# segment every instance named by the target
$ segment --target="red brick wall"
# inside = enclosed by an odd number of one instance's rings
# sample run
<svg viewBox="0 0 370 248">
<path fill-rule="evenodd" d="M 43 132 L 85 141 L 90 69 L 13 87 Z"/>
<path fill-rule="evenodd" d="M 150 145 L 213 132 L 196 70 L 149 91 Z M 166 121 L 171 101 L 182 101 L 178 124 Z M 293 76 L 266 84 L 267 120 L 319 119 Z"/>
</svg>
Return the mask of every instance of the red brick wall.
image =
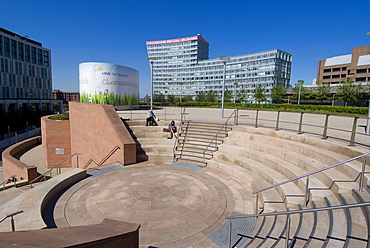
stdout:
<svg viewBox="0 0 370 248">
<path fill-rule="evenodd" d="M 130 134 L 120 119 L 112 105 L 107 105 L 73 102 L 69 102 L 69 109 L 71 140 L 72 153 L 82 153 L 79 157 L 79 168 L 86 164 L 89 159 L 93 159 L 98 164 L 115 146 L 119 146 L 121 149 L 117 150 L 104 164 L 114 163 L 118 161 L 124 164 L 136 163 L 136 145 Z M 76 167 L 76 163 L 73 159 L 73 167 Z M 90 164 L 90 167 L 95 167 L 95 164 Z"/>
<path fill-rule="evenodd" d="M 49 119 L 49 115 L 41 118 L 42 141 L 43 151 L 43 162 L 44 166 L 50 168 L 56 165 L 61 162 L 65 159 L 72 155 L 71 150 L 70 124 L 70 120 L 53 120 Z M 72 167 L 71 159 L 69 159 L 62 164 L 61 167 Z M 60 149 L 64 149 L 64 154 L 56 154 L 56 148 Z"/>
</svg>

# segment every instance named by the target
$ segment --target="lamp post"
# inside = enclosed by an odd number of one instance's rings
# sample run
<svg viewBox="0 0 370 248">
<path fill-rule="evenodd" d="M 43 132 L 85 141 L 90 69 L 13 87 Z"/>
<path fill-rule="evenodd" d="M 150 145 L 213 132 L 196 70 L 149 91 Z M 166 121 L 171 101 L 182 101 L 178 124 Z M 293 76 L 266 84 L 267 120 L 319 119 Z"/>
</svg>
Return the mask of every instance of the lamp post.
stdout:
<svg viewBox="0 0 370 248">
<path fill-rule="evenodd" d="M 181 82 L 179 83 L 181 87 L 180 96 L 180 104 L 182 102 L 182 98 L 183 84 L 185 83 Z"/>
<path fill-rule="evenodd" d="M 146 58 L 150 61 L 151 77 L 150 98 L 150 109 L 153 110 L 153 65 L 154 61 L 158 58 L 153 57 L 150 57 Z"/>
<path fill-rule="evenodd" d="M 238 83 L 236 82 L 234 82 L 234 103 L 236 103 L 236 88 L 238 85 Z"/>
<path fill-rule="evenodd" d="M 229 62 L 230 58 L 226 57 L 220 57 L 219 59 L 223 62 L 224 66 L 223 77 L 222 94 L 222 108 L 221 115 L 223 119 L 224 117 L 224 102 L 225 86 L 226 70 L 226 64 L 228 60 Z"/>
<path fill-rule="evenodd" d="M 301 91 L 302 84 L 304 83 L 304 80 L 298 80 L 299 84 L 300 84 L 299 87 L 298 104 L 299 105 L 300 105 Z"/>
</svg>

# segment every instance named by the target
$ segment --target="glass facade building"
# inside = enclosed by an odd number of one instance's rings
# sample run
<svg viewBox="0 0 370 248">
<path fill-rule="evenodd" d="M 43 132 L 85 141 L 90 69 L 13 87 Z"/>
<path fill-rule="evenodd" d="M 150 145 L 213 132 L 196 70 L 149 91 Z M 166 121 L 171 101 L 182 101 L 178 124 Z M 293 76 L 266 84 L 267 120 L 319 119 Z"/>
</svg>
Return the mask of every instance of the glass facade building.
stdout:
<svg viewBox="0 0 370 248">
<path fill-rule="evenodd" d="M 0 27 L 0 99 L 52 99 L 52 79 L 50 50 L 43 47 L 41 43 L 35 41 L 4 29 Z"/>
<path fill-rule="evenodd" d="M 206 93 L 211 90 L 215 91 L 218 95 L 222 95 L 223 76 L 224 68 L 226 63 L 226 68 L 225 87 L 228 89 L 237 93 L 242 90 L 246 93 L 248 97 L 247 101 L 253 102 L 253 91 L 258 85 L 262 85 L 267 95 L 275 85 L 282 85 L 288 88 L 290 81 L 292 55 L 281 50 L 277 49 L 263 52 L 231 57 L 224 63 L 220 58 L 212 59 L 208 59 L 209 51 L 209 43 L 200 35 L 189 37 L 176 39 L 155 41 L 146 41 L 148 56 L 152 59 L 153 81 L 153 91 L 154 95 L 158 94 L 180 96 L 190 95 L 194 98 L 198 93 Z"/>
</svg>

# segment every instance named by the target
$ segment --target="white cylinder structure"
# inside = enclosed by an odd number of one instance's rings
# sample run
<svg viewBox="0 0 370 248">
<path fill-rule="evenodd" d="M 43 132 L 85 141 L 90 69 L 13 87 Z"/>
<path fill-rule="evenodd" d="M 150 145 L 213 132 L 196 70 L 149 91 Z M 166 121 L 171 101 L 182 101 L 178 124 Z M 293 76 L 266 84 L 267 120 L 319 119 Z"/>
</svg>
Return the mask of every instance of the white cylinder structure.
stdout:
<svg viewBox="0 0 370 248">
<path fill-rule="evenodd" d="M 135 105 L 139 104 L 139 72 L 133 68 L 107 63 L 89 62 L 79 64 L 80 94 L 80 102 L 86 102 L 102 104 L 121 105 Z"/>
</svg>

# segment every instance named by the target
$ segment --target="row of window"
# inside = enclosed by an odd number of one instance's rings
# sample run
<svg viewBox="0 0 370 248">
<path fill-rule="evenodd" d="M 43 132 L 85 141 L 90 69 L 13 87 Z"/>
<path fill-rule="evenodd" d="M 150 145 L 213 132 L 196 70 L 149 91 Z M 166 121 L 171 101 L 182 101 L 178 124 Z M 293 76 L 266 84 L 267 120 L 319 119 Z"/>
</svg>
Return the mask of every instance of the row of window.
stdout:
<svg viewBox="0 0 370 248">
<path fill-rule="evenodd" d="M 0 34 L 0 55 L 5 57 L 38 65 L 48 67 L 50 66 L 50 58 L 49 51 L 21 42 L 14 40 Z"/>
<path fill-rule="evenodd" d="M 27 89 L 23 88 L 9 87 L 3 86 L 1 91 L 0 92 L 1 93 L 0 98 L 7 99 L 49 99 L 51 98 L 49 90 L 35 89 Z"/>
<path fill-rule="evenodd" d="M 347 67 L 343 67 L 341 68 L 324 69 L 323 71 L 324 73 L 328 73 L 342 71 L 346 71 L 347 69 Z M 370 73 L 370 68 L 365 68 L 361 69 L 356 69 L 356 74 L 365 73 Z M 354 73 L 349 73 L 348 71 L 348 74 L 352 74 Z"/>
<path fill-rule="evenodd" d="M 1 58 L 0 61 L 0 72 L 5 73 L 28 76 L 47 79 L 50 78 L 50 69 L 48 68 L 37 66 L 30 64 L 14 61 L 9 59 Z"/>
<path fill-rule="evenodd" d="M 1 73 L 0 76 L 0 85 L 6 86 L 19 87 L 29 88 L 42 89 L 46 89 L 51 90 L 51 80 L 31 77 L 18 75 Z"/>
</svg>

